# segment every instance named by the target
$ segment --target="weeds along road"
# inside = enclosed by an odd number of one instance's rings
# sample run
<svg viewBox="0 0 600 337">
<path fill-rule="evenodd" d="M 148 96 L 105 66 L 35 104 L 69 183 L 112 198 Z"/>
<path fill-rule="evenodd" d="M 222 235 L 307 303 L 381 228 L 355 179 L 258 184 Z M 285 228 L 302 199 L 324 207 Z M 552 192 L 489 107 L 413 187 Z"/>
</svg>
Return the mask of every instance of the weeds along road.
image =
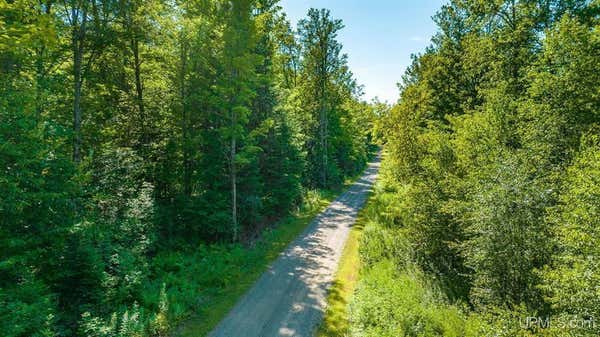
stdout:
<svg viewBox="0 0 600 337">
<path fill-rule="evenodd" d="M 312 336 L 314 331 L 324 312 L 328 288 L 333 280 L 335 271 L 351 226 L 355 223 L 358 212 L 363 206 L 379 171 L 380 160 L 378 157 L 374 162 L 370 163 L 360 179 L 351 186 L 314 219 L 308 227 L 279 257 L 240 300 L 231 311 L 208 336 L 215 337 L 231 337 Z"/>
</svg>

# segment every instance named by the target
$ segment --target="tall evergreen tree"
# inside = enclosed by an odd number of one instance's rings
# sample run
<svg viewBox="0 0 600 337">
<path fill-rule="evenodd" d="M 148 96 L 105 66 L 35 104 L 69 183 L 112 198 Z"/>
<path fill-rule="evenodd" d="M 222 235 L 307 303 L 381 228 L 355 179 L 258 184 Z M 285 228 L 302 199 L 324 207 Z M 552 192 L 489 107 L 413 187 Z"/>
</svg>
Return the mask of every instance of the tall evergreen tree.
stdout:
<svg viewBox="0 0 600 337">
<path fill-rule="evenodd" d="M 338 183 L 341 175 L 333 157 L 330 125 L 337 122 L 337 110 L 340 104 L 336 93 L 337 77 L 346 65 L 346 56 L 341 52 L 342 46 L 337 40 L 337 34 L 343 27 L 342 21 L 331 18 L 328 9 L 310 9 L 307 18 L 299 21 L 299 28 L 300 42 L 302 46 L 302 76 L 307 79 L 302 87 L 302 103 L 310 114 L 304 117 L 305 128 L 304 132 L 310 135 L 307 143 L 305 144 L 309 166 L 305 177 L 310 183 L 323 187 Z"/>
</svg>

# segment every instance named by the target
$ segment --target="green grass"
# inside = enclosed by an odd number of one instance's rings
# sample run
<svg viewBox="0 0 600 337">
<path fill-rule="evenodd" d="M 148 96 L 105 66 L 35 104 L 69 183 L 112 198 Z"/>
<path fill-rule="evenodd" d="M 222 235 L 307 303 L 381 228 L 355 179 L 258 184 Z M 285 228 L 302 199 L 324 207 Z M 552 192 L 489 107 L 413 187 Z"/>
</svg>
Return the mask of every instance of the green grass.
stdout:
<svg viewBox="0 0 600 337">
<path fill-rule="evenodd" d="M 334 281 L 329 291 L 327 302 L 327 308 L 322 322 L 317 332 L 317 337 L 342 337 L 347 335 L 349 327 L 348 316 L 348 303 L 353 293 L 359 278 L 360 266 L 359 245 L 366 219 L 362 210 L 359 214 L 357 221 L 353 226 L 346 241 L 338 267 Z"/>
<path fill-rule="evenodd" d="M 205 336 L 224 318 L 237 302 L 250 288 L 268 267 L 291 242 L 306 229 L 307 225 L 343 191 L 360 176 L 362 172 L 348 179 L 340 187 L 329 190 L 315 190 L 305 192 L 302 204 L 296 211 L 281 220 L 273 227 L 263 231 L 261 238 L 248 247 L 237 244 L 228 244 L 202 245 L 196 249 L 160 254 L 153 261 L 154 281 L 146 287 L 146 295 L 143 302 L 147 307 L 157 309 L 159 301 L 158 295 L 162 285 L 166 283 L 166 290 L 168 301 L 168 317 L 170 336 L 179 337 L 198 337 Z"/>
<path fill-rule="evenodd" d="M 347 306 L 358 279 L 359 262 L 358 255 L 358 244 L 360 233 L 360 229 L 353 229 L 349 236 L 337 274 L 328 295 L 328 304 L 324 319 L 318 330 L 317 336 L 321 337 L 328 336 L 345 336 L 349 329 Z"/>
<path fill-rule="evenodd" d="M 320 212 L 339 194 L 340 190 L 331 191 L 309 192 L 304 204 L 297 212 L 284 218 L 272 229 L 265 231 L 260 241 L 251 247 L 235 247 L 232 254 L 229 249 L 215 249 L 214 254 L 206 253 L 201 257 L 195 258 L 204 261 L 211 258 L 205 255 L 220 255 L 215 259 L 222 260 L 223 268 L 219 268 L 218 261 L 216 269 L 208 273 L 214 276 L 209 280 L 199 280 L 190 282 L 199 284 L 212 285 L 207 289 L 198 289 L 197 297 L 201 303 L 196 306 L 195 313 L 187 320 L 174 329 L 174 335 L 182 337 L 198 337 L 207 335 L 224 317 L 232 308 L 240 297 L 248 290 L 267 268 L 279 255 L 306 227 L 316 215 Z M 194 279 L 199 274 L 207 274 L 206 270 L 186 271 Z M 181 298 L 185 295 L 181 293 L 176 298 Z M 199 267 L 189 266 L 194 270 Z M 212 267 L 216 263 L 208 264 Z"/>
<path fill-rule="evenodd" d="M 393 219 L 388 213 L 391 205 L 395 210 L 403 195 L 386 191 L 380 183 L 361 212 L 358 222 L 360 233 L 352 253 L 345 253 L 335 284 L 342 284 L 346 289 L 340 290 L 330 295 L 331 304 L 328 308 L 324 323 L 317 336 L 340 337 L 355 334 L 366 337 L 437 336 L 452 337 L 491 336 L 485 319 L 476 315 L 470 315 L 463 303 L 451 303 L 441 290 L 437 280 L 424 272 L 414 260 L 413 248 L 410 237 L 403 226 L 394 224 Z M 359 264 L 360 272 L 355 268 L 357 277 L 348 277 L 347 264 Z M 513 333 L 501 336 L 522 336 Z M 348 247 L 354 244 L 349 242 Z"/>
<path fill-rule="evenodd" d="M 372 201 L 370 195 L 363 209 L 359 213 L 356 221 L 351 229 L 343 250 L 336 273 L 335 278 L 329 290 L 327 301 L 327 307 L 323 319 L 317 331 L 316 336 L 321 337 L 342 337 L 347 336 L 349 328 L 348 311 L 348 304 L 356 287 L 358 281 L 361 266 L 360 262 L 359 245 L 365 225 L 369 219 L 368 215 L 371 208 Z M 375 149 L 373 151 L 370 160 L 376 155 Z M 352 181 L 346 181 L 347 186 Z"/>
</svg>

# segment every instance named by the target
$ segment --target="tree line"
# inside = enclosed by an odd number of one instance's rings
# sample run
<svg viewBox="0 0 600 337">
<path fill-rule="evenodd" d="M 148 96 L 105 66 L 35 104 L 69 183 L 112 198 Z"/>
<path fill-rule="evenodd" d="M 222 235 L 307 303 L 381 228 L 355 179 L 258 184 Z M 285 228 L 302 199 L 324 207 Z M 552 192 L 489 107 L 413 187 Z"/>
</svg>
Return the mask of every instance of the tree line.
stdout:
<svg viewBox="0 0 600 337">
<path fill-rule="evenodd" d="M 416 56 L 402 79 L 400 100 L 381 121 L 377 128 L 386 144 L 385 186 L 378 200 L 383 213 L 380 217 L 384 234 L 410 246 L 409 250 L 391 240 L 382 256 L 394 255 L 394 250 L 406 255 L 397 256 L 396 267 L 405 272 L 398 283 L 416 275 L 405 268 L 406 260 L 413 261 L 442 292 L 449 303 L 466 304 L 468 312 L 480 322 L 448 327 L 457 322 L 432 316 L 416 329 L 428 335 L 438 335 L 509 336 L 590 336 L 599 334 L 598 324 L 561 327 L 560 322 L 597 320 L 600 314 L 597 289 L 599 273 L 600 165 L 600 71 L 600 5 L 599 1 L 529 0 L 492 1 L 452 0 L 433 17 L 439 29 L 426 51 Z M 375 290 L 366 280 L 364 296 L 359 294 L 355 330 L 360 335 L 391 335 L 399 326 L 370 318 L 367 303 Z M 550 317 L 554 323 L 551 328 L 532 325 L 524 328 L 520 323 L 527 317 Z M 389 307 L 387 313 L 416 324 L 408 315 Z M 367 235 L 364 256 L 370 266 L 369 244 Z"/>
<path fill-rule="evenodd" d="M 344 25 L 326 10 L 311 9 L 295 30 L 275 0 L 199 0 L 193 1 L 141 0 L 4 0 L 0 2 L 0 266 L 0 326 L 5 336 L 164 336 L 168 331 L 167 319 L 173 316 L 167 304 L 168 283 L 146 300 L 144 289 L 157 273 L 154 257 L 165 251 L 182 251 L 197 244 L 242 243 L 255 239 L 263 229 L 295 208 L 301 201 L 304 189 L 337 187 L 362 169 L 368 157 L 374 109 L 361 99 L 361 89 L 351 73 L 337 35 Z"/>
</svg>

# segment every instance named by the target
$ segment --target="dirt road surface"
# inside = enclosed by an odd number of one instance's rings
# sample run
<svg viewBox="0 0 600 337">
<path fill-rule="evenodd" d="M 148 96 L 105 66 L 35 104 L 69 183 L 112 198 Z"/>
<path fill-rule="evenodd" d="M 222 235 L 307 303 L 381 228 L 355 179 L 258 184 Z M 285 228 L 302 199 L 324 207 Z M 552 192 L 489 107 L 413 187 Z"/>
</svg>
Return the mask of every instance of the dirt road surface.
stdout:
<svg viewBox="0 0 600 337">
<path fill-rule="evenodd" d="M 324 313 L 328 288 L 333 280 L 337 265 L 351 226 L 355 223 L 358 212 L 363 206 L 379 171 L 379 158 L 369 165 L 362 177 L 350 187 L 313 220 L 306 230 L 288 247 L 240 300 L 227 316 L 208 336 L 215 337 L 263 337 L 282 336 L 305 337 L 312 336 Z"/>
</svg>

